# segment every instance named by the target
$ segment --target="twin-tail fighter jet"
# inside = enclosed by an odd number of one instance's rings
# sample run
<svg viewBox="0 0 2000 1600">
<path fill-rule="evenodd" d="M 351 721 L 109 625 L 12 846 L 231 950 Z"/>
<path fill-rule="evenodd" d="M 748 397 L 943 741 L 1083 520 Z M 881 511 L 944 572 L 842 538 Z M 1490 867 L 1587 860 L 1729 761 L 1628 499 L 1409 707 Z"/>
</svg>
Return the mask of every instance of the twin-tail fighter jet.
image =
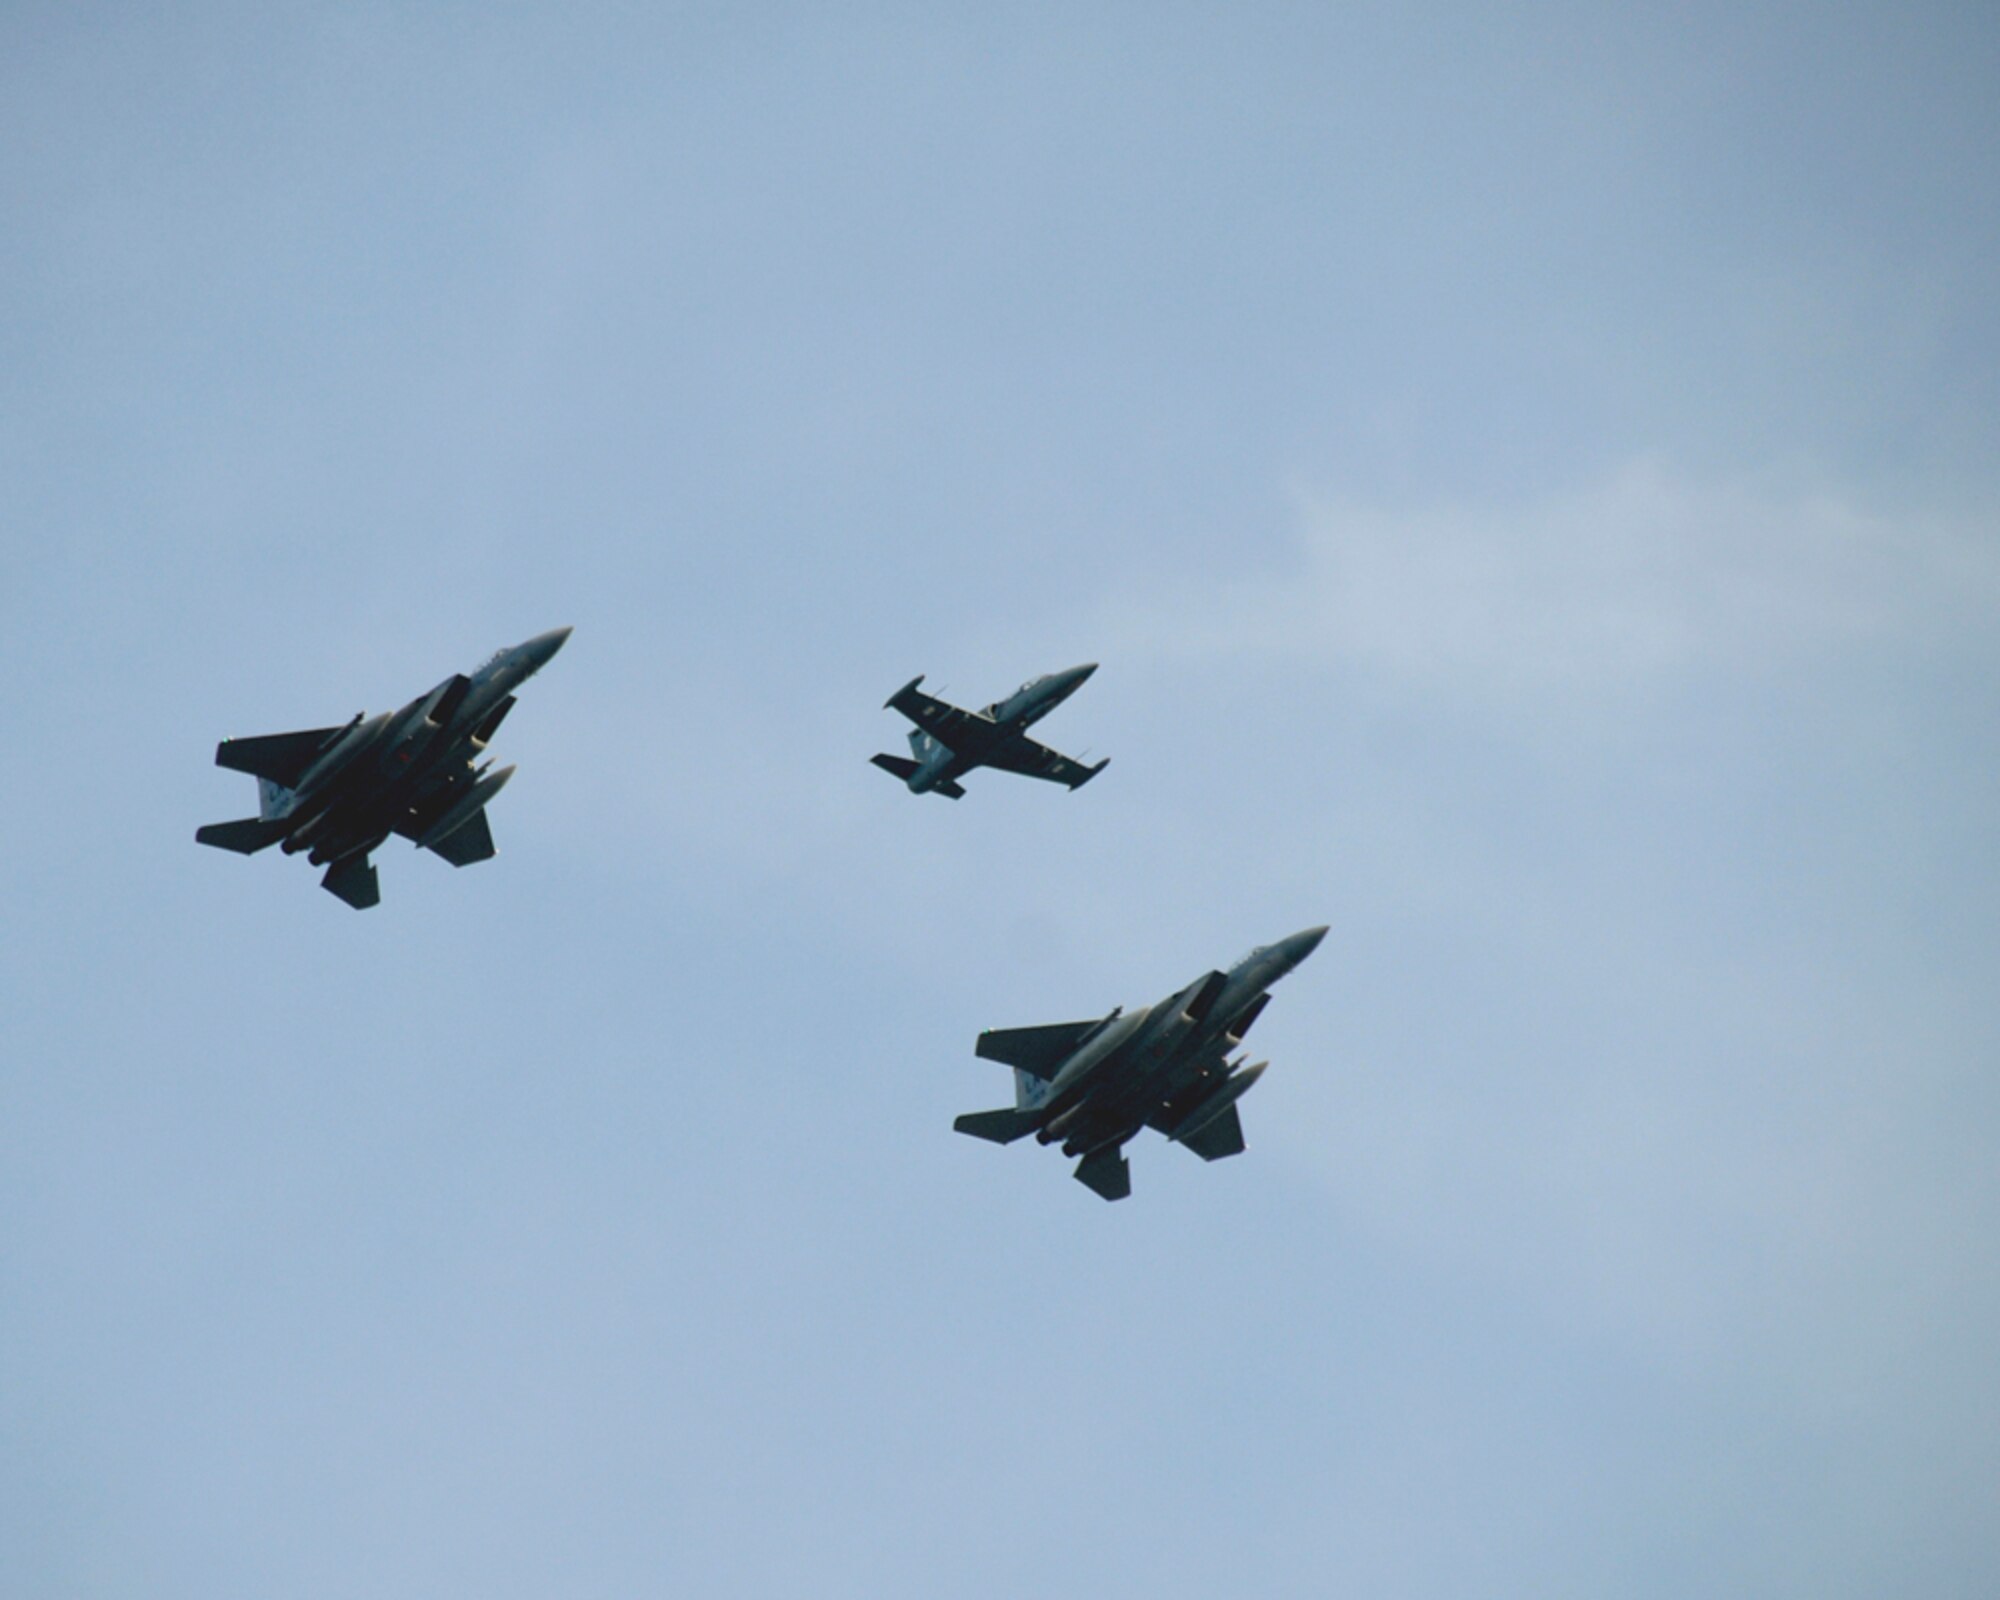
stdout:
<svg viewBox="0 0 2000 1600">
<path fill-rule="evenodd" d="M 960 1115 L 955 1130 L 1004 1145 L 1033 1133 L 1041 1144 L 1061 1143 L 1065 1156 L 1082 1156 L 1074 1176 L 1108 1201 L 1127 1197 L 1132 1184 L 1121 1146 L 1149 1125 L 1211 1162 L 1246 1148 L 1236 1103 L 1269 1065 L 1230 1058 L 1269 999 L 1269 987 L 1309 957 L 1328 931 L 1322 925 L 1256 949 L 1227 971 L 1211 971 L 1174 996 L 1129 1014 L 1118 1008 L 1101 1020 L 982 1032 L 975 1053 L 1015 1069 L 1016 1107 Z"/>
<path fill-rule="evenodd" d="M 308 852 L 312 864 L 328 866 L 322 886 L 357 910 L 379 903 L 379 885 L 369 854 L 394 832 L 462 867 L 496 854 L 485 810 L 516 769 L 474 765 L 515 702 L 514 691 L 553 657 L 572 631 L 564 626 L 498 652 L 472 675 L 456 674 L 404 708 L 366 720 L 361 713 L 345 726 L 221 741 L 216 763 L 258 779 L 259 816 L 200 827 L 196 841 L 248 855 L 280 843 L 286 853 Z"/>
<path fill-rule="evenodd" d="M 972 713 L 920 692 L 921 674 L 885 702 L 885 709 L 895 709 L 916 724 L 908 736 L 915 760 L 881 753 L 871 758 L 874 764 L 902 780 L 913 793 L 937 792 L 957 800 L 965 792 L 958 780 L 975 767 L 986 766 L 1079 788 L 1109 764 L 1107 759 L 1088 767 L 1027 737 L 1024 730 L 1053 710 L 1096 670 L 1095 662 L 1030 680 L 1009 697 Z"/>
</svg>

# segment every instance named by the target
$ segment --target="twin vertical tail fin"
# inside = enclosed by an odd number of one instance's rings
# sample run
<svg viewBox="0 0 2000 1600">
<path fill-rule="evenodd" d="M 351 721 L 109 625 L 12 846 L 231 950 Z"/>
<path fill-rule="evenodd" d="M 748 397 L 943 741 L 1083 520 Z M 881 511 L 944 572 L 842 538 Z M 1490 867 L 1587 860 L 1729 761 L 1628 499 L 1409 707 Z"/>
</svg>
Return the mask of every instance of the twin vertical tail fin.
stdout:
<svg viewBox="0 0 2000 1600">
<path fill-rule="evenodd" d="M 1016 1088 L 1016 1109 L 1023 1111 L 1037 1111 L 1049 1101 L 1053 1087 L 1052 1081 L 1017 1066 L 1012 1069 Z"/>
</svg>

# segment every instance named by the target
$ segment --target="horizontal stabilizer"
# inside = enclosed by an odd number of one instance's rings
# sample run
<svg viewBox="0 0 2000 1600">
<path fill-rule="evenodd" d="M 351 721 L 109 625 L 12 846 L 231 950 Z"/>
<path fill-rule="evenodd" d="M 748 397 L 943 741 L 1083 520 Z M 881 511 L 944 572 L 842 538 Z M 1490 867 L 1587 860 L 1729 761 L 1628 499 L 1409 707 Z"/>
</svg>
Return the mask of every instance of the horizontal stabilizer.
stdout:
<svg viewBox="0 0 2000 1600">
<path fill-rule="evenodd" d="M 196 842 L 248 855 L 253 854 L 281 840 L 289 829 L 289 821 L 284 818 L 264 818 L 258 817 L 206 825 L 197 830 Z"/>
<path fill-rule="evenodd" d="M 979 1034 L 975 1053 L 982 1058 L 1000 1062 L 1045 1080 L 1053 1079 L 1063 1064 L 1100 1024 L 1099 1020 L 1007 1029 L 987 1030 Z"/>
<path fill-rule="evenodd" d="M 907 784 L 918 771 L 918 764 L 912 760 L 883 753 L 870 758 L 872 763 Z M 954 799 L 963 798 L 965 790 L 954 780 L 944 779 L 932 784 L 932 791 Z"/>
<path fill-rule="evenodd" d="M 955 1119 L 953 1126 L 956 1131 L 999 1144 L 1011 1143 L 1034 1131 L 1040 1119 L 1036 1112 L 1006 1108 L 995 1110 L 962 1114 Z"/>
<path fill-rule="evenodd" d="M 1237 1106 L 1232 1102 L 1219 1114 L 1204 1123 L 1197 1131 L 1182 1137 L 1178 1141 L 1209 1162 L 1242 1153 L 1246 1147 Z"/>
<path fill-rule="evenodd" d="M 449 833 L 425 846 L 457 868 L 489 859 L 496 854 L 486 810 L 483 806 L 466 821 L 453 828 Z"/>
<path fill-rule="evenodd" d="M 377 870 L 364 856 L 351 856 L 330 866 L 322 881 L 322 886 L 355 909 L 367 909 L 379 903 L 380 897 Z"/>
<path fill-rule="evenodd" d="M 1107 1201 L 1114 1201 L 1129 1197 L 1131 1190 L 1129 1164 L 1117 1146 L 1110 1146 L 1093 1153 L 1081 1160 L 1073 1176 Z"/>
<path fill-rule="evenodd" d="M 217 747 L 216 765 L 274 782 L 286 788 L 295 788 L 319 752 L 347 727 L 314 729 L 282 734 L 223 740 Z"/>
</svg>

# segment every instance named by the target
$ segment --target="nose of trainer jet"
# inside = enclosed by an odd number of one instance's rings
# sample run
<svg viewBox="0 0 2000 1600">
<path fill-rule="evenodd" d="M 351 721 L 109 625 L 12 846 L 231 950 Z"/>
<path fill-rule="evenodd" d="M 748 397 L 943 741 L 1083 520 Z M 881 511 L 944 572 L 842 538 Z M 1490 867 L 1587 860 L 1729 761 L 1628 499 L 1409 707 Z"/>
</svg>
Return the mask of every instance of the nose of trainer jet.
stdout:
<svg viewBox="0 0 2000 1600">
<path fill-rule="evenodd" d="M 1051 675 L 1053 687 L 1059 696 L 1064 697 L 1073 692 L 1097 670 L 1098 663 L 1086 663 Z"/>
</svg>

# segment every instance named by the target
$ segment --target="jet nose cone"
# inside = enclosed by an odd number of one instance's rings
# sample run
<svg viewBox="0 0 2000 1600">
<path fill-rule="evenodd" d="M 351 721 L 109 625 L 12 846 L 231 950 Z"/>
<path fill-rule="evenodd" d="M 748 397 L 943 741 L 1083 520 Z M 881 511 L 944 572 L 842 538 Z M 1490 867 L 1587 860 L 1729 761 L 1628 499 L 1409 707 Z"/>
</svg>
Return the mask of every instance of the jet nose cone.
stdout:
<svg viewBox="0 0 2000 1600">
<path fill-rule="evenodd" d="M 1057 699 L 1065 698 L 1082 685 L 1097 669 L 1097 663 L 1088 663 L 1050 674 L 1047 681 Z"/>
<path fill-rule="evenodd" d="M 1329 930 L 1326 924 L 1294 934 L 1283 940 L 1276 947 L 1282 958 L 1286 971 L 1290 971 L 1305 960 L 1320 944 Z"/>
<path fill-rule="evenodd" d="M 572 627 L 566 626 L 540 634 L 528 641 L 521 647 L 530 664 L 530 671 L 538 670 L 559 651 L 573 631 Z"/>
</svg>

